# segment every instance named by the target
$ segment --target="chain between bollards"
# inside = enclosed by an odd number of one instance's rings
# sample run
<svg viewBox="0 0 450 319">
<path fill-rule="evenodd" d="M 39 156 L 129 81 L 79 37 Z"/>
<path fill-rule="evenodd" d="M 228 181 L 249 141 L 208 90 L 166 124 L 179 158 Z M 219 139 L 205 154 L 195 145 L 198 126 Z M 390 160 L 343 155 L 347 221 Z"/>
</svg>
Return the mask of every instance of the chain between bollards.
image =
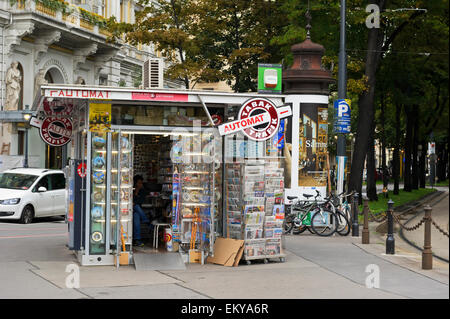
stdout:
<svg viewBox="0 0 450 319">
<path fill-rule="evenodd" d="M 430 206 L 428 205 L 424 208 L 425 212 L 425 222 L 424 241 L 424 245 L 422 253 L 422 269 L 426 269 L 427 270 L 432 269 L 432 257 L 431 236 L 431 225 L 432 221 L 431 214 L 432 210 Z"/>
<path fill-rule="evenodd" d="M 353 214 L 352 219 L 352 237 L 359 237 L 359 231 L 358 214 L 359 216 L 358 207 L 359 195 L 360 194 L 356 193 L 353 195 L 353 199 L 352 204 L 353 204 L 352 211 Z"/>
<path fill-rule="evenodd" d="M 386 241 L 386 254 L 389 254 L 394 255 L 395 253 L 395 240 L 393 232 L 394 228 L 393 211 L 393 207 L 394 203 L 391 198 L 388 202 L 388 210 L 387 214 L 388 218 L 388 229 Z"/>
<path fill-rule="evenodd" d="M 369 209 L 368 204 L 369 200 L 367 196 L 366 195 L 363 199 L 364 204 L 363 213 L 364 217 L 364 221 L 362 235 L 362 244 L 368 244 L 370 243 L 368 222 L 369 217 L 368 215 Z"/>
</svg>

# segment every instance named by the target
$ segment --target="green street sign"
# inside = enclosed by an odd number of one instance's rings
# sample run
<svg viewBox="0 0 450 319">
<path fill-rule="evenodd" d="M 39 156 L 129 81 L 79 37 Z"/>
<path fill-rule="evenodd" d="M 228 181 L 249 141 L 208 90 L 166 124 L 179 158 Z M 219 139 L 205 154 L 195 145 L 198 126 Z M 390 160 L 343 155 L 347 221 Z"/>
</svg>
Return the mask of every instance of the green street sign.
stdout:
<svg viewBox="0 0 450 319">
<path fill-rule="evenodd" d="M 282 94 L 282 64 L 258 64 L 258 93 L 263 93 Z"/>
</svg>

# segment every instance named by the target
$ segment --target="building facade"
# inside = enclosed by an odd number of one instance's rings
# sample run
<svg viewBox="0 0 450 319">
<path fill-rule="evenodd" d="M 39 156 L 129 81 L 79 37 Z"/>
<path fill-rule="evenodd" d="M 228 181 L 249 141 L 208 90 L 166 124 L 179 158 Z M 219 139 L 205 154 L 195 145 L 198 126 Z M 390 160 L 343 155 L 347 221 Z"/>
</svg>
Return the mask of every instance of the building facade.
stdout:
<svg viewBox="0 0 450 319">
<path fill-rule="evenodd" d="M 107 41 L 110 35 L 105 26 L 105 18 L 115 16 L 118 21 L 134 23 L 136 11 L 142 9 L 132 0 L 69 0 L 65 1 L 55 0 L 0 0 L 0 135 L 0 156 L 24 156 L 26 130 L 23 112 L 32 105 L 40 86 L 47 83 L 99 85 L 136 87 L 141 85 L 143 63 L 150 59 L 158 59 L 158 54 L 152 45 L 139 45 L 135 47 L 121 41 L 113 42 Z M 29 165 L 50 168 L 60 168 L 65 166 L 67 145 L 60 147 L 50 147 L 41 140 L 38 130 L 30 128 L 28 140 Z M 176 82 L 164 81 L 160 87 L 179 88 Z M 0 171 L 5 169 L 6 164 L 4 159 L 0 164 Z"/>
</svg>

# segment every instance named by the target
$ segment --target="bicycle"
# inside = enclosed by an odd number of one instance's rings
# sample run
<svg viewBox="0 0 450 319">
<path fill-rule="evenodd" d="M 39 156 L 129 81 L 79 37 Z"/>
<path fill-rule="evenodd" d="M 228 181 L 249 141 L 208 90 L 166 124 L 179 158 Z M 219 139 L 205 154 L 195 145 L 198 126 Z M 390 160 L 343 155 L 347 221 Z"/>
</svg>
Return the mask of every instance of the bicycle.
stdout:
<svg viewBox="0 0 450 319">
<path fill-rule="evenodd" d="M 285 224 L 284 229 L 285 233 L 289 233 L 295 227 L 297 227 L 297 233 L 301 233 L 307 229 L 311 232 L 311 231 L 320 236 L 332 236 L 339 228 L 339 221 L 348 224 L 348 222 L 344 216 L 336 214 L 334 206 L 331 204 L 331 200 L 327 197 L 322 203 L 317 200 L 321 197 L 320 192 L 316 191 L 317 195 L 303 194 L 307 201 L 298 200 L 293 203 L 285 219 Z M 311 217 L 310 226 L 304 223 L 308 216 L 309 214 Z M 298 197 L 292 196 L 288 196 L 288 200 L 294 200 Z M 315 197 L 313 201 L 309 201 L 310 197 Z"/>
<path fill-rule="evenodd" d="M 351 225 L 350 221 L 352 220 L 351 211 L 351 207 L 347 199 L 349 197 L 353 196 L 355 192 L 354 191 L 346 195 L 344 192 L 338 195 L 330 195 L 331 202 L 335 207 L 335 212 L 339 215 L 345 216 L 340 220 L 339 226 L 340 224 L 340 229 L 338 229 L 338 233 L 343 236 L 349 235 L 351 229 Z"/>
</svg>

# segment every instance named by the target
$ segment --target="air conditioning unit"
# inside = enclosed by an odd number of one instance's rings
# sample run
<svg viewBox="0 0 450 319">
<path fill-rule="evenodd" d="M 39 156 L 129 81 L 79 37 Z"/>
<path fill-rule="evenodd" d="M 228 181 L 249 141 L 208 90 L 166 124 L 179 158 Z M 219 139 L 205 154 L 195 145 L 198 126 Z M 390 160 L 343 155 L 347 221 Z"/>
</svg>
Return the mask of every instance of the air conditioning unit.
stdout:
<svg viewBox="0 0 450 319">
<path fill-rule="evenodd" d="M 157 58 L 152 58 L 144 62 L 143 70 L 142 75 L 142 83 L 144 88 L 163 88 L 163 76 L 164 60 Z"/>
</svg>

